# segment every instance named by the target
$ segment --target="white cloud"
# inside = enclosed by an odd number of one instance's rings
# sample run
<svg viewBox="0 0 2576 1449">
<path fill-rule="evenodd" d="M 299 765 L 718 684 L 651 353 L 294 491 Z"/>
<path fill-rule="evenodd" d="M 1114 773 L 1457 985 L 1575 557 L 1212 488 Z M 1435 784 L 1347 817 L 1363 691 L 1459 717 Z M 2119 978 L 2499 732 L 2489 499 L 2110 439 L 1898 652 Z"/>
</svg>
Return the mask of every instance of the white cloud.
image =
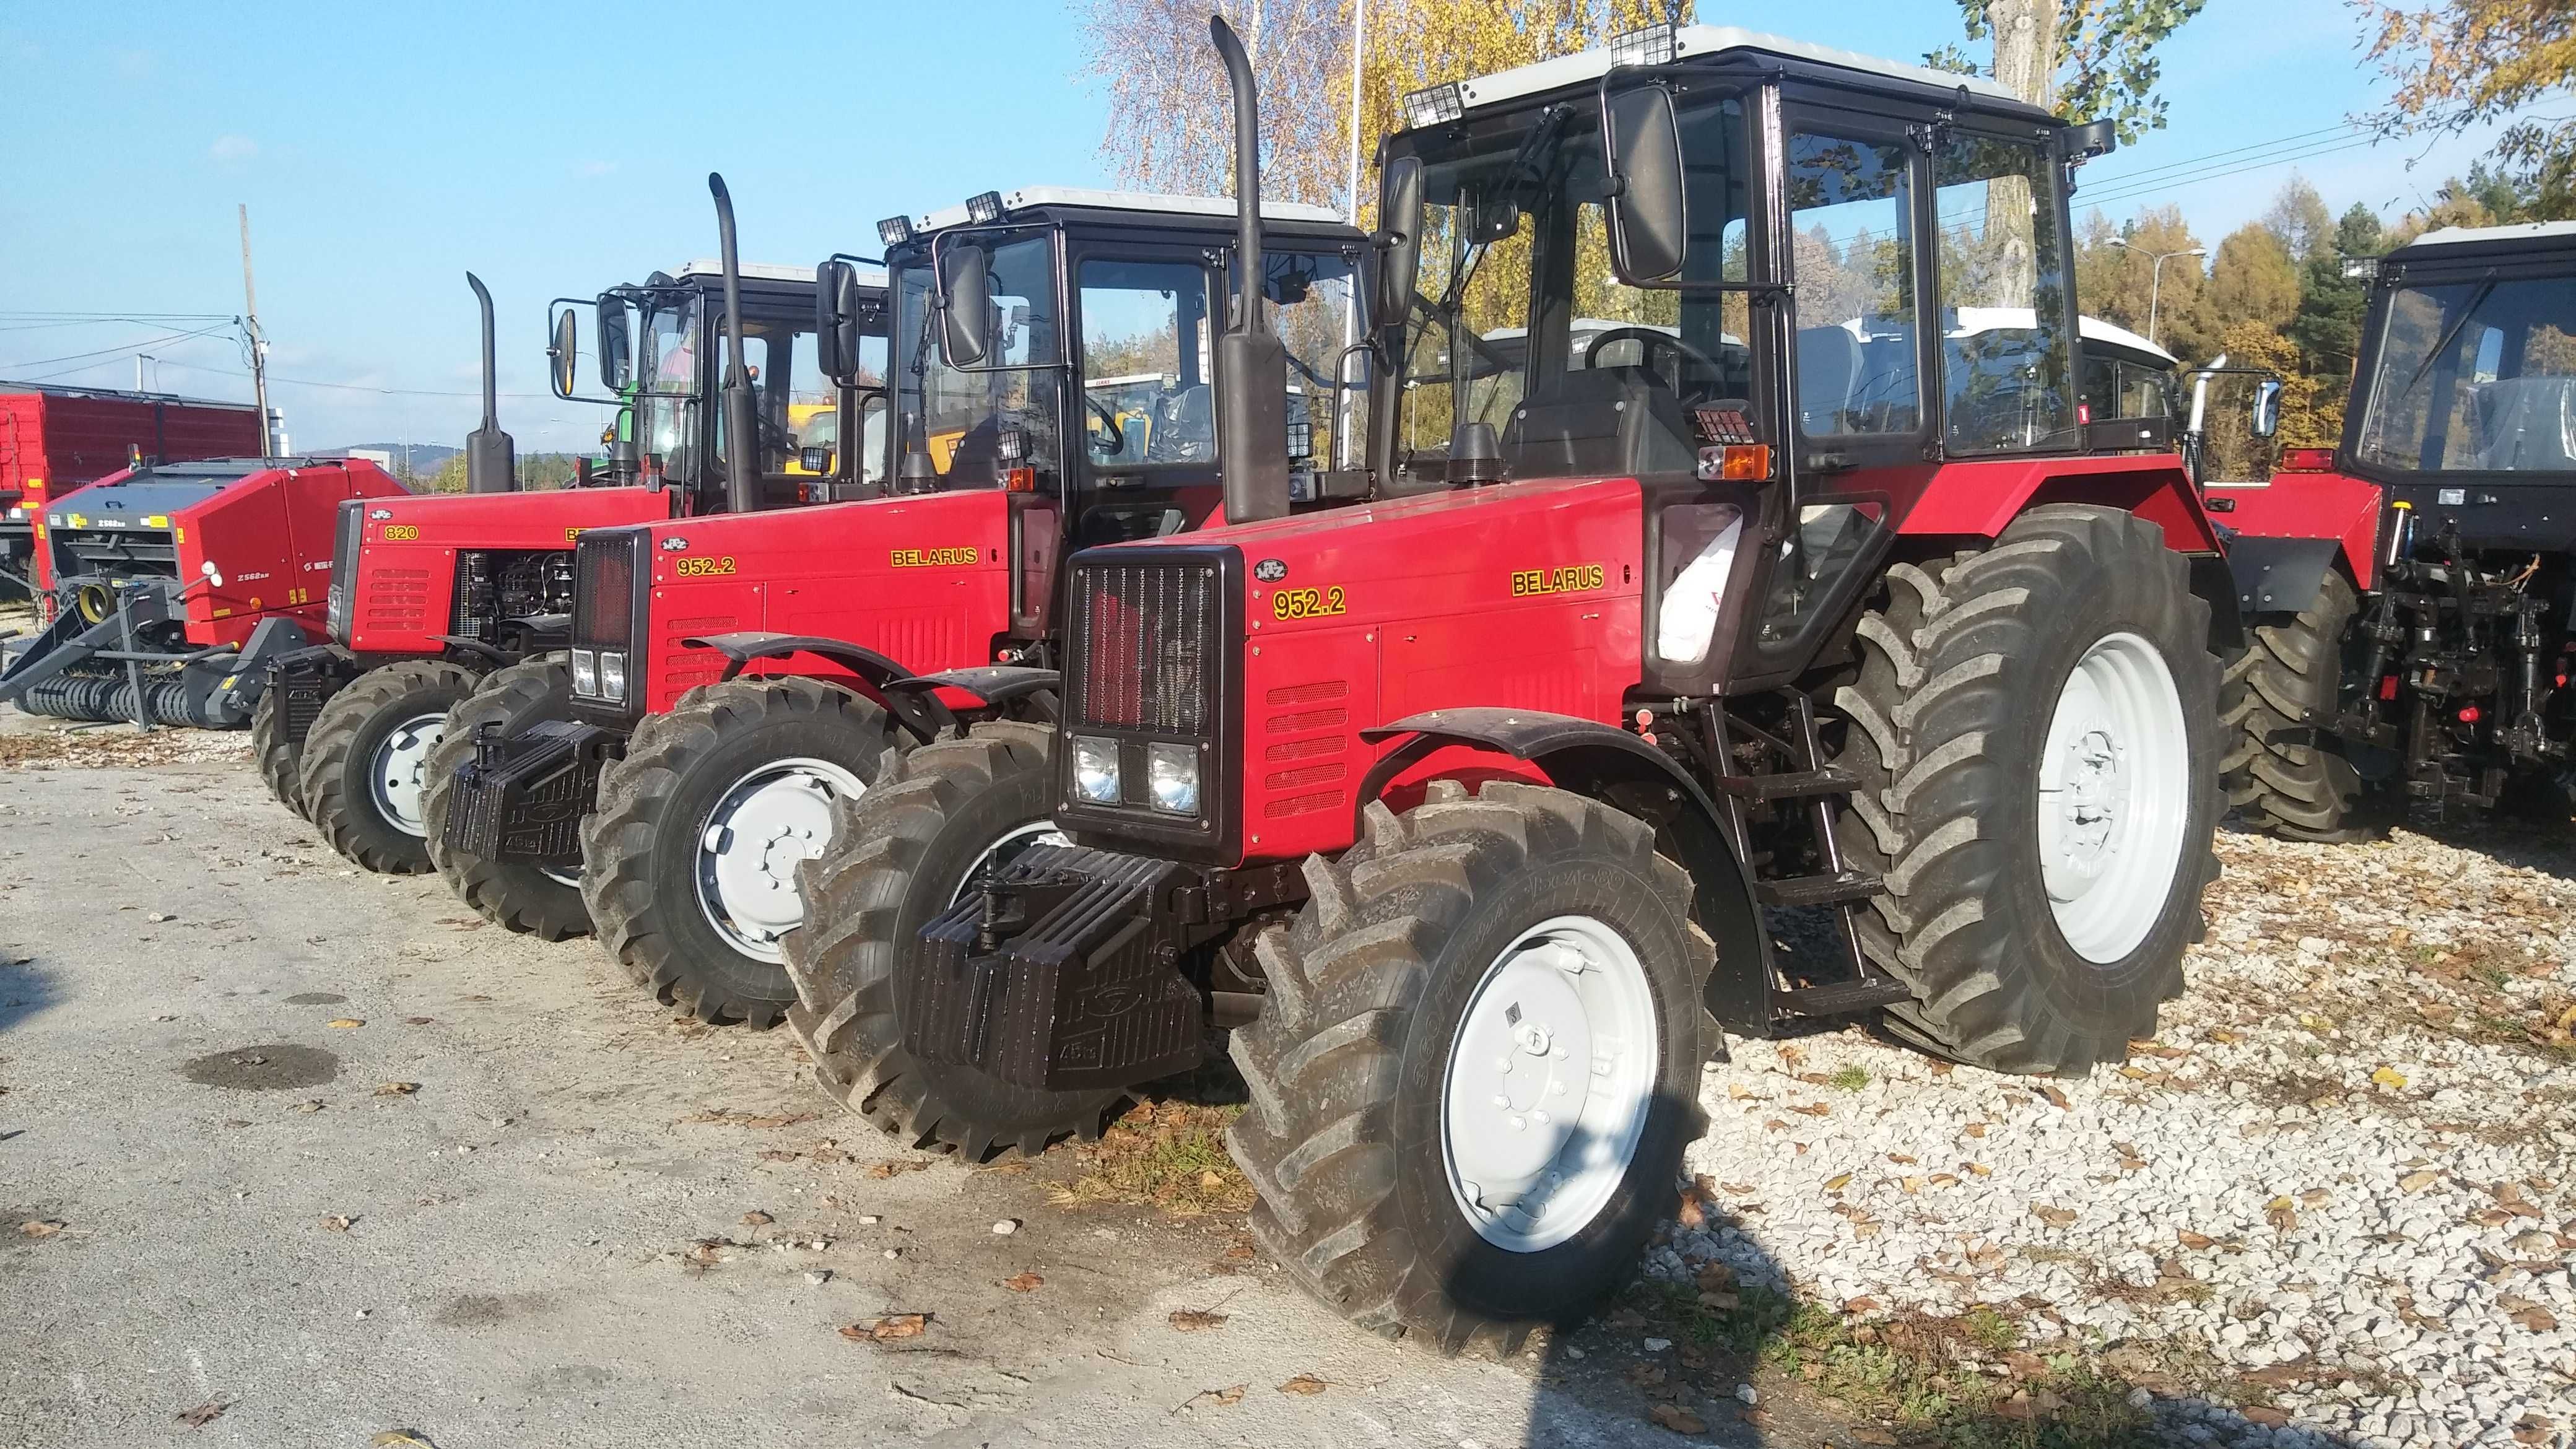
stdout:
<svg viewBox="0 0 2576 1449">
<path fill-rule="evenodd" d="M 604 177 L 614 173 L 619 168 L 615 161 L 589 160 L 577 164 L 574 170 L 576 176 L 586 179 Z"/>
<path fill-rule="evenodd" d="M 255 156 L 258 151 L 257 143 L 249 137 L 238 134 L 225 134 L 217 138 L 209 148 L 209 155 L 218 162 L 231 163 L 245 161 Z"/>
</svg>

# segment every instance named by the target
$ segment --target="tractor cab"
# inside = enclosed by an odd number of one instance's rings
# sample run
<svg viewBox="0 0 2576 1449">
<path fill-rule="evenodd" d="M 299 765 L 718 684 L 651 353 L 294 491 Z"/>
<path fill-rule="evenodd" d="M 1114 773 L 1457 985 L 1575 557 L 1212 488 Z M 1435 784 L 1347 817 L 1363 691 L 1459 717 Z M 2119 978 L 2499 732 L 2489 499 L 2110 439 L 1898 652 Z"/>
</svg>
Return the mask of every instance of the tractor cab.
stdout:
<svg viewBox="0 0 2576 1449">
<path fill-rule="evenodd" d="M 1232 289 L 1232 203 L 1219 199 L 1037 187 L 982 194 L 955 208 L 882 222 L 892 300 L 891 416 L 896 440 L 895 491 L 1001 489 L 1066 512 L 1070 547 L 1173 534 L 1202 525 L 1220 506 L 1215 347 Z M 1337 377 L 1363 239 L 1327 208 L 1273 201 L 1263 207 L 1275 246 L 1264 256 L 1262 295 L 1288 345 L 1288 448 L 1293 494 L 1309 502 L 1325 497 L 1335 462 Z"/>
</svg>

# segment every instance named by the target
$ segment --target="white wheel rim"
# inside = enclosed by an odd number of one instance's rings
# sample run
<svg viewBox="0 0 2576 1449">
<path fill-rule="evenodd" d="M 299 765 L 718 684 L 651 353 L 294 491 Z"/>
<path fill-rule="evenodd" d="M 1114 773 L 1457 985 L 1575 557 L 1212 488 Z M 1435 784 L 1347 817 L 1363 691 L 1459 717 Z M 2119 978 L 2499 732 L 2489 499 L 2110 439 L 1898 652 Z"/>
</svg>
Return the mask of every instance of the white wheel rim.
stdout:
<svg viewBox="0 0 2576 1449">
<path fill-rule="evenodd" d="M 2039 764 L 2037 835 L 2043 879 L 2056 925 L 2069 946 L 2090 963 L 2113 964 L 2133 952 L 2162 917 L 2181 865 L 2185 822 L 2192 792 L 2187 725 L 2174 678 L 2158 648 L 2136 633 L 2120 632 L 2101 638 L 2078 661 L 2061 688 Z"/>
<path fill-rule="evenodd" d="M 1661 1054 L 1656 1004 L 1636 951 L 1619 932 L 1591 917 L 1559 916 L 1530 927 L 1489 965 L 1461 1017 L 1441 1098 L 1443 1161 L 1455 1205 L 1485 1241 L 1510 1252 L 1537 1253 L 1568 1240 L 1599 1216 L 1624 1181 L 1650 1112 Z"/>
<path fill-rule="evenodd" d="M 424 803 L 425 769 L 428 757 L 444 735 L 446 714 L 442 711 L 415 716 L 390 731 L 380 743 L 371 762 L 371 796 L 380 816 L 399 830 L 413 837 L 426 838 Z"/>
<path fill-rule="evenodd" d="M 951 905 L 962 899 L 990 872 L 1001 869 L 1029 849 L 1040 846 L 1068 846 L 1072 840 L 1048 820 L 1040 820 L 1017 827 L 991 843 L 968 868 L 951 898 Z"/>
<path fill-rule="evenodd" d="M 741 953 L 770 963 L 784 962 L 779 938 L 802 923 L 804 911 L 794 880 L 795 865 L 820 855 L 831 839 L 834 801 L 858 799 L 866 787 L 853 773 L 836 764 L 810 757 L 763 763 L 722 795 L 698 833 L 695 877 L 702 908 L 716 931 Z"/>
<path fill-rule="evenodd" d="M 580 873 L 576 870 L 572 871 L 558 870 L 550 867 L 539 867 L 540 875 L 552 882 L 578 891 L 581 881 Z"/>
</svg>

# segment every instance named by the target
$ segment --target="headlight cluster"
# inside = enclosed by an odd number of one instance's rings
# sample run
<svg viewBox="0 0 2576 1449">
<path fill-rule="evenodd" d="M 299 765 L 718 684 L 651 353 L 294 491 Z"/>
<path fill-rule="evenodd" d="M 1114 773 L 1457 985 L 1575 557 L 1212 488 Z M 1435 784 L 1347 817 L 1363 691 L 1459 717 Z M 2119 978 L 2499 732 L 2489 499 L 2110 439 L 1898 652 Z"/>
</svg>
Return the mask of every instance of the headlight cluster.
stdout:
<svg viewBox="0 0 2576 1449">
<path fill-rule="evenodd" d="M 1156 812 L 1195 817 L 1200 811 L 1200 761 L 1197 747 L 1180 743 L 1152 743 L 1145 746 L 1146 801 Z M 1072 737 L 1074 790 L 1079 801 L 1089 804 L 1116 806 L 1125 800 L 1118 740 L 1079 735 Z"/>
<path fill-rule="evenodd" d="M 621 651 L 596 651 L 576 648 L 571 651 L 573 691 L 576 695 L 622 704 L 627 698 L 626 655 Z"/>
</svg>

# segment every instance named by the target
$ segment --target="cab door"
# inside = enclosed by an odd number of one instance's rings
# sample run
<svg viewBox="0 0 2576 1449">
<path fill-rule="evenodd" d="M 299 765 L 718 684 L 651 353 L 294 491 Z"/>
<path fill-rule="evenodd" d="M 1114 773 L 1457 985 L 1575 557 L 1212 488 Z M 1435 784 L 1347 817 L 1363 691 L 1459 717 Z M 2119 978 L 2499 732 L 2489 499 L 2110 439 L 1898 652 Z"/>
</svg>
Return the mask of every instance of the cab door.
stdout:
<svg viewBox="0 0 2576 1449">
<path fill-rule="evenodd" d="M 1070 549 L 1177 533 L 1199 526 L 1218 505 L 1222 491 L 1217 458 L 1213 374 L 1217 276 L 1203 247 L 1074 241 L 1067 248 L 1073 351 L 1068 424 Z"/>
</svg>

